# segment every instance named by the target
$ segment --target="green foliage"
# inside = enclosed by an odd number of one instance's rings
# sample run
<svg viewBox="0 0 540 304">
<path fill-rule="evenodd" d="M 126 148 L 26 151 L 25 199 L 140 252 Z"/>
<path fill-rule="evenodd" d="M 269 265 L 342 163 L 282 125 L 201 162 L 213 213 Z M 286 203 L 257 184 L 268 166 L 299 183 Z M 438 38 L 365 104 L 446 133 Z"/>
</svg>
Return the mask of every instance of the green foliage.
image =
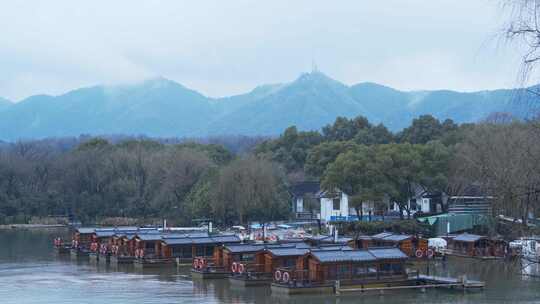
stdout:
<svg viewBox="0 0 540 304">
<path fill-rule="evenodd" d="M 358 145 L 353 142 L 349 141 L 332 141 L 330 142 L 324 142 L 310 149 L 307 157 L 305 167 L 305 171 L 311 176 L 318 177 L 322 176 L 328 165 L 335 161 L 339 154 L 349 151 L 354 151 L 359 150 L 361 146 Z"/>
<path fill-rule="evenodd" d="M 232 162 L 220 170 L 216 190 L 216 202 L 212 206 L 213 208 L 212 213 L 216 215 L 221 222 L 229 224 L 234 223 L 244 224 L 250 221 L 257 221 L 265 223 L 269 221 L 280 219 L 287 218 L 290 209 L 288 203 L 289 200 L 283 174 L 277 165 L 271 162 L 263 159 L 258 159 L 254 157 L 249 157 L 244 159 L 238 159 Z"/>
<path fill-rule="evenodd" d="M 234 159 L 234 155 L 224 147 L 222 145 L 212 144 L 202 144 L 190 142 L 191 143 L 184 143 L 175 146 L 179 149 L 190 149 L 206 153 L 209 158 L 218 165 L 224 165 L 228 163 Z"/>
<path fill-rule="evenodd" d="M 264 157 L 281 164 L 290 172 L 303 169 L 309 149 L 317 145 L 322 142 L 322 136 L 317 132 L 298 132 L 296 128 L 293 126 L 286 129 L 282 135 L 278 139 L 266 141 L 255 148 L 255 154 Z"/>
<path fill-rule="evenodd" d="M 430 141 L 439 139 L 445 134 L 449 132 L 455 131 L 458 127 L 452 120 L 448 119 L 441 124 L 439 120 L 430 115 L 423 115 L 415 119 L 414 118 L 411 126 L 404 129 L 398 136 L 401 142 L 406 142 L 414 144 L 424 144 Z"/>
</svg>

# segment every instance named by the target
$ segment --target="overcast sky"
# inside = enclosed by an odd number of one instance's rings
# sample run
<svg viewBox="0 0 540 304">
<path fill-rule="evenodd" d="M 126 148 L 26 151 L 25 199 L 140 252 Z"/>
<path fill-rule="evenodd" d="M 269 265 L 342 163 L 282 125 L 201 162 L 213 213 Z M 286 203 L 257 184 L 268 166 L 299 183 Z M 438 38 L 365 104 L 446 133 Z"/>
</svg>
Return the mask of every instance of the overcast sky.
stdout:
<svg viewBox="0 0 540 304">
<path fill-rule="evenodd" d="M 98 84 L 128 83 L 158 76 L 169 78 L 209 96 L 222 96 L 245 92 L 260 84 L 292 81 L 301 73 L 310 70 L 313 59 L 324 73 L 347 84 L 369 81 L 388 85 L 400 89 L 432 89 L 445 88 L 466 91 L 516 86 L 520 58 L 515 49 L 500 42 L 497 36 L 504 21 L 498 0 L 443 0 L 327 1 L 305 0 L 237 1 L 233 0 L 147 1 L 55 1 L 46 1 L 2 1 L 0 5 L 0 96 L 16 100 L 35 94 L 60 94 L 74 88 Z"/>
</svg>

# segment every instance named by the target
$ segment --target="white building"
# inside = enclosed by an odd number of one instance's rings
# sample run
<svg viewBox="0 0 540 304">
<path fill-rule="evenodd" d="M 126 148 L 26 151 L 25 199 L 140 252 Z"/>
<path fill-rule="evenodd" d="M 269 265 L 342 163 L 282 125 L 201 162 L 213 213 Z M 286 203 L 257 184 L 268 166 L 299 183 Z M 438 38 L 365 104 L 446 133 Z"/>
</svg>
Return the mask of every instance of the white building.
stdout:
<svg viewBox="0 0 540 304">
<path fill-rule="evenodd" d="M 339 190 L 332 193 L 325 191 L 321 191 L 318 195 L 320 202 L 320 219 L 324 222 L 339 220 L 347 221 L 358 220 L 355 208 L 349 206 L 349 196 L 345 193 Z M 375 204 L 372 202 L 362 202 L 362 214 L 367 215 L 375 211 Z"/>
</svg>

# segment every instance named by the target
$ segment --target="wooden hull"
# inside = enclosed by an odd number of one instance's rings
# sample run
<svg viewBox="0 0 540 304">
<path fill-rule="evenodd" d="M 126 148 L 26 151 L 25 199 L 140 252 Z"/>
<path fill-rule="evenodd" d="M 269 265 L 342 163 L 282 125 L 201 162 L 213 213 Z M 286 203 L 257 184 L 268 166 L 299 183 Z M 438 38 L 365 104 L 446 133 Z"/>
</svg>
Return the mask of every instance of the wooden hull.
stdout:
<svg viewBox="0 0 540 304">
<path fill-rule="evenodd" d="M 263 286 L 267 286 L 271 284 L 273 279 L 269 278 L 255 279 L 250 279 L 243 277 L 233 276 L 229 276 L 229 281 L 232 287 L 233 286 L 242 287 Z"/>
<path fill-rule="evenodd" d="M 177 266 L 188 266 L 192 265 L 193 261 L 193 258 L 182 258 L 176 257 L 175 260 Z"/>
<path fill-rule="evenodd" d="M 54 249 L 55 254 L 60 255 L 65 255 L 70 254 L 71 247 L 61 246 L 55 246 Z"/>
<path fill-rule="evenodd" d="M 91 263 L 95 263 L 97 264 L 99 260 L 99 254 L 94 252 L 92 252 L 88 254 L 89 262 Z"/>
<path fill-rule="evenodd" d="M 191 277 L 194 279 L 200 279 L 204 280 L 213 279 L 225 279 L 229 277 L 230 273 L 231 272 L 217 272 L 201 271 L 193 269 L 191 271 Z"/>
<path fill-rule="evenodd" d="M 138 269 L 154 268 L 169 267 L 173 266 L 174 264 L 174 260 L 170 259 L 135 259 L 133 262 L 134 267 Z"/>
<path fill-rule="evenodd" d="M 135 259 L 135 257 L 131 256 L 114 256 L 114 255 L 109 258 L 110 265 L 132 265 Z"/>
<path fill-rule="evenodd" d="M 110 260 L 110 255 L 108 254 L 99 254 L 99 255 L 98 259 L 100 264 L 104 265 L 109 264 Z"/>
<path fill-rule="evenodd" d="M 89 252 L 78 250 L 80 249 L 76 249 L 72 248 L 71 250 L 70 248 L 70 255 L 72 259 L 87 259 L 89 256 Z"/>
<path fill-rule="evenodd" d="M 484 288 L 484 282 L 461 279 L 420 275 L 413 278 L 407 278 L 396 280 L 375 281 L 360 283 L 346 283 L 334 284 L 330 283 L 326 284 L 306 285 L 305 286 L 299 285 L 295 286 L 276 283 L 271 283 L 271 290 L 273 294 L 280 295 L 313 294 L 329 294 L 356 293 L 379 294 L 389 292 L 397 292 L 405 290 L 419 290 L 424 293 L 426 289 L 433 288 L 457 289 L 462 290 L 480 290 Z"/>
<path fill-rule="evenodd" d="M 475 259 L 480 260 L 498 260 L 503 259 L 506 257 L 498 256 L 487 256 L 469 255 L 461 252 L 449 250 L 445 250 L 444 252 L 443 250 L 443 256 L 445 255 L 450 257 L 467 258 Z"/>
<path fill-rule="evenodd" d="M 334 294 L 334 286 L 330 284 L 324 285 L 311 286 L 297 287 L 292 287 L 280 284 L 272 283 L 271 286 L 271 291 L 273 295 L 289 295 L 312 294 Z"/>
</svg>

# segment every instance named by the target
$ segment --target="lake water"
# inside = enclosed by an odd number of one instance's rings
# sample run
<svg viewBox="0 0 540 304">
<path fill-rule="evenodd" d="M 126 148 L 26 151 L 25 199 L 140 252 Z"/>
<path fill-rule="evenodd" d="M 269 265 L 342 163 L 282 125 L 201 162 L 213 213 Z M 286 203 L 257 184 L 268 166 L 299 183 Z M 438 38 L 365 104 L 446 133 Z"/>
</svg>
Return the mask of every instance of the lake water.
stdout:
<svg viewBox="0 0 540 304">
<path fill-rule="evenodd" d="M 521 267 L 517 263 L 491 262 L 462 259 L 451 259 L 445 263 L 441 262 L 432 263 L 429 268 L 432 274 L 456 276 L 466 273 L 469 278 L 486 281 L 487 287 L 483 292 L 469 292 L 430 290 L 425 293 L 410 291 L 382 295 L 312 296 L 299 296 L 287 298 L 272 296 L 268 287 L 242 288 L 229 286 L 227 280 L 201 281 L 192 281 L 189 277 L 189 269 L 171 269 L 163 271 L 139 272 L 129 267 L 115 270 L 82 262 L 78 263 L 55 257 L 51 247 L 54 236 L 65 231 L 40 231 L 10 230 L 0 232 L 0 303 L 5 304 L 38 303 L 97 303 L 101 304 L 158 303 L 346 303 L 518 303 L 540 303 L 540 279 L 519 274 Z M 535 266 L 526 270 L 533 275 L 539 273 Z M 420 269 L 425 271 L 425 265 L 420 265 Z"/>
</svg>

